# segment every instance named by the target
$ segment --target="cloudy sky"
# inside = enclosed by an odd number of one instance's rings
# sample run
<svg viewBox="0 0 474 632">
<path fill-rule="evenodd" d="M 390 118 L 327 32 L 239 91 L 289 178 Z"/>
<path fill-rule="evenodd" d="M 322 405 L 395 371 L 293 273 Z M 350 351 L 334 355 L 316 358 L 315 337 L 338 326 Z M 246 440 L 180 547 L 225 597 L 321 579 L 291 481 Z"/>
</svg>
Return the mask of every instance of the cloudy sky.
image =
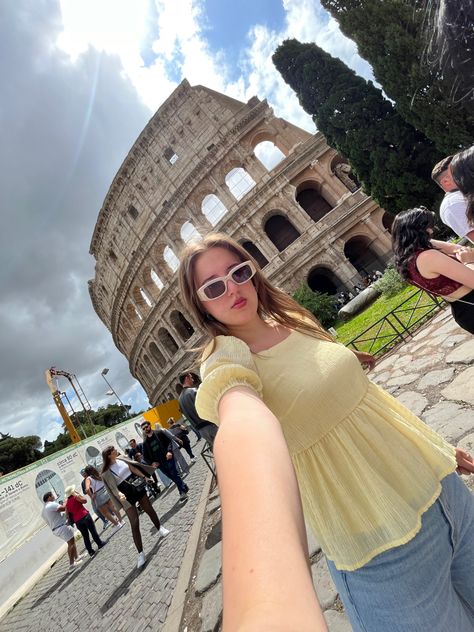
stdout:
<svg viewBox="0 0 474 632">
<path fill-rule="evenodd" d="M 148 406 L 146 394 L 129 373 L 127 360 L 114 347 L 110 334 L 92 310 L 86 282 L 94 276 L 94 261 L 88 250 L 97 215 L 109 186 L 124 157 L 147 121 L 184 77 L 193 85 L 202 84 L 246 102 L 252 95 L 268 99 L 277 114 L 313 132 L 313 125 L 274 69 L 270 59 L 275 48 L 286 36 L 315 42 L 368 79 L 371 75 L 370 67 L 358 57 L 354 44 L 342 36 L 335 23 L 315 0 L 16 0 L 0 2 L 0 75 L 2 90 L 0 105 L 0 187 L 2 194 L 0 340 L 0 431 L 18 436 L 36 433 L 44 439 L 55 439 L 62 426 L 44 379 L 44 370 L 53 365 L 77 375 L 93 408 L 113 402 L 99 373 L 108 366 L 110 382 L 123 400 L 137 410 Z"/>
</svg>

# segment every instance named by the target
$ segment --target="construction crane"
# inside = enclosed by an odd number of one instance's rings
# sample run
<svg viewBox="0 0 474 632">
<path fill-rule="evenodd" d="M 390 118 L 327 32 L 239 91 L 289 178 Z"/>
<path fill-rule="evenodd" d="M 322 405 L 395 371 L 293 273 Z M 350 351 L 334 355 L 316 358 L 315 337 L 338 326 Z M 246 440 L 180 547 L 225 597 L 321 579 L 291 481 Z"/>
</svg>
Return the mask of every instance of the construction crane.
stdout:
<svg viewBox="0 0 474 632">
<path fill-rule="evenodd" d="M 66 428 L 69 433 L 73 443 L 79 443 L 81 439 L 65 406 L 62 399 L 65 398 L 69 406 L 71 414 L 76 414 L 66 393 L 59 390 L 58 386 L 54 383 L 53 378 L 65 377 L 68 380 L 89 421 L 91 421 L 90 414 L 91 406 L 76 376 L 71 373 L 52 367 L 44 372 L 47 384 L 50 389 L 55 403 L 64 422 Z"/>
</svg>

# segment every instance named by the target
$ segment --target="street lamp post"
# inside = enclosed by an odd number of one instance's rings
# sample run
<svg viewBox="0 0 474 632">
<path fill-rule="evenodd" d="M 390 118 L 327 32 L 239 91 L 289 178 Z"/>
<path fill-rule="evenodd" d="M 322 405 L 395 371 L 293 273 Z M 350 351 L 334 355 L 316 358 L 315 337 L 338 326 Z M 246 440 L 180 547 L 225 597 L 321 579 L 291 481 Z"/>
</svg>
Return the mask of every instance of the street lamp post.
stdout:
<svg viewBox="0 0 474 632">
<path fill-rule="evenodd" d="M 110 390 L 107 394 L 114 394 L 116 398 L 117 398 L 125 412 L 127 418 L 130 418 L 128 410 L 121 400 L 117 393 L 113 388 L 109 381 L 107 380 L 106 375 L 109 371 L 109 369 L 108 368 L 104 368 L 101 373 L 101 375 L 105 381 L 108 386 Z"/>
</svg>

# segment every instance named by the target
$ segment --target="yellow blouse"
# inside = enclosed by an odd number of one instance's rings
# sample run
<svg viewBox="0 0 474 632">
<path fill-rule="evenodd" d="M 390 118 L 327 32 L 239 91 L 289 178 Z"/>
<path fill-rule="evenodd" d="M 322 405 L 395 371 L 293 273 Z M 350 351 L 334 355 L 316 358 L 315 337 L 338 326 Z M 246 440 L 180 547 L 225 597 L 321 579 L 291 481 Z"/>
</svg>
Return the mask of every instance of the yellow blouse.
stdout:
<svg viewBox="0 0 474 632">
<path fill-rule="evenodd" d="M 221 396 L 231 387 L 242 384 L 252 387 L 280 421 L 296 471 L 306 517 L 327 557 L 341 570 L 355 570 L 383 551 L 408 542 L 420 530 L 422 514 L 435 502 L 441 491 L 440 480 L 456 469 L 455 449 L 390 395 L 367 378 L 355 355 L 342 345 L 321 340 L 293 331 L 286 339 L 269 349 L 254 355 L 241 339 L 219 335 L 215 340 L 215 349 L 200 367 L 203 381 L 198 391 L 196 403 L 199 416 L 218 424 L 218 406 Z"/>
</svg>

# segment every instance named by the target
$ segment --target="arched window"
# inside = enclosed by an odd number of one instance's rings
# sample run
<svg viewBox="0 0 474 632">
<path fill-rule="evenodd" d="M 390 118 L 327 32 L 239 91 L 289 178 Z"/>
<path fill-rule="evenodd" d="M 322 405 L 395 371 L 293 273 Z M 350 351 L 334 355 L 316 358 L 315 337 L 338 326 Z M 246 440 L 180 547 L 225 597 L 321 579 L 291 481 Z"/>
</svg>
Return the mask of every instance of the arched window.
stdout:
<svg viewBox="0 0 474 632">
<path fill-rule="evenodd" d="M 187 340 L 194 334 L 194 329 L 191 324 L 180 311 L 175 310 L 170 313 L 170 319 L 173 325 L 183 340 Z"/>
<path fill-rule="evenodd" d="M 255 259 L 261 268 L 263 268 L 269 263 L 265 256 L 260 250 L 253 242 L 249 241 L 244 241 L 242 244 L 243 248 Z"/>
<path fill-rule="evenodd" d="M 153 304 L 150 298 L 147 294 L 143 288 L 140 288 L 140 294 L 145 302 L 149 307 L 153 307 Z"/>
<path fill-rule="evenodd" d="M 157 362 L 160 367 L 164 366 L 166 364 L 166 360 L 165 358 L 159 349 L 155 342 L 151 342 L 148 347 L 150 352 L 152 356 Z"/>
<path fill-rule="evenodd" d="M 168 331 L 168 330 L 162 327 L 158 331 L 158 337 L 163 346 L 172 357 L 177 351 L 179 347 L 174 339 Z"/>
<path fill-rule="evenodd" d="M 316 292 L 329 294 L 330 295 L 334 295 L 345 288 L 343 284 L 337 276 L 329 269 L 325 267 L 316 267 L 308 275 L 307 282 L 310 289 Z"/>
<path fill-rule="evenodd" d="M 376 253 L 371 246 L 371 240 L 365 236 L 357 236 L 348 240 L 344 247 L 344 253 L 347 258 L 360 274 L 365 275 L 369 274 L 378 270 L 382 271 L 385 267 L 385 264 L 381 258 Z"/>
<path fill-rule="evenodd" d="M 166 246 L 164 250 L 163 256 L 165 261 L 171 270 L 174 272 L 179 268 L 179 261 L 173 250 L 168 246 Z"/>
<path fill-rule="evenodd" d="M 267 235 L 280 252 L 284 250 L 300 236 L 299 232 L 287 218 L 278 214 L 269 218 L 265 224 L 264 230 Z"/>
<path fill-rule="evenodd" d="M 231 170 L 225 177 L 225 182 L 230 192 L 236 200 L 240 200 L 249 191 L 254 187 L 256 183 L 248 173 L 243 168 L 239 167 Z"/>
<path fill-rule="evenodd" d="M 150 276 L 152 280 L 155 285 L 160 291 L 163 289 L 164 285 L 163 281 L 161 279 L 154 269 L 152 269 L 150 273 Z"/>
<path fill-rule="evenodd" d="M 316 185 L 303 185 L 299 190 L 296 196 L 296 200 L 301 207 L 311 218 L 315 222 L 316 222 L 323 218 L 333 208 L 320 194 L 315 186 Z"/>
<path fill-rule="evenodd" d="M 271 141 L 262 141 L 255 146 L 254 150 L 254 154 L 258 159 L 265 167 L 269 171 L 271 170 L 285 158 L 285 156 L 281 150 Z"/>
<path fill-rule="evenodd" d="M 183 224 L 181 228 L 180 235 L 183 241 L 187 243 L 193 240 L 197 241 L 202 239 L 202 236 L 191 222 L 188 221 Z"/>
<path fill-rule="evenodd" d="M 229 211 L 226 207 L 217 196 L 213 194 L 208 194 L 203 200 L 201 205 L 201 209 L 204 215 L 213 227 L 220 221 L 220 219 Z"/>
<path fill-rule="evenodd" d="M 142 316 L 134 303 L 131 302 L 127 304 L 126 309 L 126 313 L 128 317 L 131 322 L 136 323 L 143 320 Z"/>
</svg>

